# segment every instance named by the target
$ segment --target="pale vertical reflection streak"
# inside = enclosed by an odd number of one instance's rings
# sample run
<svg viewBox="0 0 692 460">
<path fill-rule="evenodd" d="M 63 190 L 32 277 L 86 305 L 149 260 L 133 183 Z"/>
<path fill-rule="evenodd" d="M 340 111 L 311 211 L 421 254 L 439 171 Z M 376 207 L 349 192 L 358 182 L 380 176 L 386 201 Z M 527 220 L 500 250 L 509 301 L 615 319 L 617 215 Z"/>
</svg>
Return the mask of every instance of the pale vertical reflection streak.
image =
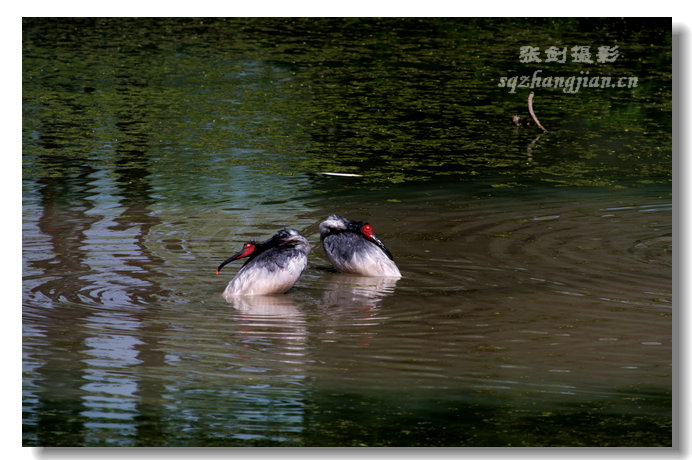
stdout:
<svg viewBox="0 0 692 460">
<path fill-rule="evenodd" d="M 92 173 L 90 185 L 95 193 L 88 198 L 95 204 L 87 213 L 101 217 L 84 232 L 86 238 L 81 248 L 85 255 L 84 262 L 90 266 L 90 272 L 82 277 L 84 284 L 80 297 L 85 303 L 92 306 L 90 314 L 80 325 L 86 337 L 84 345 L 84 379 L 87 383 L 82 386 L 85 411 L 81 415 L 85 416 L 85 439 L 94 444 L 108 444 L 109 439 L 121 439 L 116 444 L 123 445 L 122 440 L 135 437 L 139 383 L 135 369 L 140 363 L 137 347 L 143 343 L 136 335 L 142 324 L 133 313 L 139 308 L 132 297 L 132 290 L 147 285 L 147 282 L 127 274 L 138 268 L 126 264 L 128 260 L 143 256 L 135 241 L 141 227 L 135 226 L 128 229 L 119 229 L 115 220 L 124 210 L 119 203 L 118 188 L 113 179 L 113 172 L 105 167 Z"/>
</svg>

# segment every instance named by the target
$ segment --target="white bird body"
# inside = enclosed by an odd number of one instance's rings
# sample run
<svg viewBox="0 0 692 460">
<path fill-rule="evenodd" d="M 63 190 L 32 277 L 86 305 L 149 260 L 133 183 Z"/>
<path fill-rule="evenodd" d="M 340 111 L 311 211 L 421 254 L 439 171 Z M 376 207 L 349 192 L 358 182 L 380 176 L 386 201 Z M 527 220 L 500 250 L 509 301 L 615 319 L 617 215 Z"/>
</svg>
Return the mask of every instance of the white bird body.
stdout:
<svg viewBox="0 0 692 460">
<path fill-rule="evenodd" d="M 227 299 L 238 296 L 257 295 L 267 295 L 283 293 L 289 290 L 299 278 L 307 265 L 307 256 L 310 250 L 309 242 L 294 229 L 285 229 L 280 231 L 270 239 L 262 243 L 247 242 L 240 252 L 223 262 L 217 270 L 217 274 L 225 264 L 239 258 L 250 257 L 228 284 L 223 294 Z"/>
<path fill-rule="evenodd" d="M 401 274 L 390 252 L 379 239 L 375 236 L 371 226 L 364 222 L 356 222 L 336 215 L 332 215 L 320 224 L 320 234 L 323 246 L 328 259 L 337 270 L 346 273 L 356 274 L 364 276 L 401 277 Z"/>
</svg>

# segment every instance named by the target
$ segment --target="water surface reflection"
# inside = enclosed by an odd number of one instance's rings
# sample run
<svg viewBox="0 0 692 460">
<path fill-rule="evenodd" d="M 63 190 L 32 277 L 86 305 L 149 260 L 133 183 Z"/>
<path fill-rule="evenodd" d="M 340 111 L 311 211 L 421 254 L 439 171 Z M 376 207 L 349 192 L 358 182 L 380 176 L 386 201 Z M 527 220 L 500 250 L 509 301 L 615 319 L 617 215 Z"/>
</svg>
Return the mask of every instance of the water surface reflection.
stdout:
<svg viewBox="0 0 692 460">
<path fill-rule="evenodd" d="M 380 303 L 384 297 L 388 296 L 393 294 L 399 277 L 365 277 L 347 274 L 335 274 L 328 278 L 324 285 L 325 292 L 322 297 L 321 302 L 323 306 L 334 306 L 346 309 L 351 309 L 361 307 L 373 307 Z"/>
<path fill-rule="evenodd" d="M 198 216 L 198 234 L 179 238 L 192 244 L 167 246 L 156 243 L 157 259 L 149 259 L 145 248 L 162 239 L 171 223 L 164 221 L 150 227 L 148 239 L 130 237 L 131 231 L 111 224 L 120 208 L 86 214 L 100 218 L 69 217 L 85 224 L 70 256 L 103 272 L 99 278 L 87 270 L 71 279 L 57 272 L 45 277 L 40 270 L 51 270 L 42 258 L 28 258 L 25 291 L 25 409 L 31 414 L 59 407 L 54 423 L 72 413 L 76 437 L 57 438 L 29 429 L 24 434 L 55 443 L 137 445 L 143 435 L 167 445 L 303 445 L 317 440 L 315 430 L 324 430 L 326 443 L 338 442 L 325 418 L 330 406 L 343 419 L 353 421 L 361 417 L 346 405 L 356 402 L 388 419 L 401 412 L 419 423 L 424 406 L 439 408 L 444 399 L 452 412 L 470 410 L 478 420 L 494 399 L 518 414 L 552 411 L 564 405 L 608 401 L 608 407 L 625 408 L 633 394 L 645 399 L 652 421 L 666 416 L 659 396 L 646 396 L 638 387 L 665 388 L 671 376 L 670 204 L 655 194 L 562 194 L 457 200 L 460 191 L 428 191 L 428 195 L 399 193 L 400 203 L 387 206 L 389 219 L 378 222 L 378 230 L 396 256 L 404 277 L 399 280 L 364 278 L 332 272 L 312 229 L 325 211 L 319 200 L 304 204 L 316 210 L 297 216 L 315 248 L 303 278 L 285 296 L 239 297 L 229 304 L 220 295 L 227 281 L 212 274 L 217 261 L 210 248 L 218 245 L 216 215 Z M 93 257 L 91 247 L 136 256 L 138 263 L 177 258 L 190 261 L 186 266 L 145 271 L 127 269 L 122 257 Z M 338 207 L 371 220 L 386 204 L 377 198 L 350 210 L 347 196 Z M 44 248 L 49 239 L 27 218 L 27 244 Z M 52 433 L 50 420 L 27 416 L 26 423 Z M 89 235 L 99 235 L 99 246 L 88 245 Z M 455 419 L 449 429 L 472 422 Z M 406 438 L 392 434 L 390 441 L 404 443 Z M 183 209 L 171 220 L 184 219 Z M 496 413 L 496 424 L 507 423 Z"/>
</svg>

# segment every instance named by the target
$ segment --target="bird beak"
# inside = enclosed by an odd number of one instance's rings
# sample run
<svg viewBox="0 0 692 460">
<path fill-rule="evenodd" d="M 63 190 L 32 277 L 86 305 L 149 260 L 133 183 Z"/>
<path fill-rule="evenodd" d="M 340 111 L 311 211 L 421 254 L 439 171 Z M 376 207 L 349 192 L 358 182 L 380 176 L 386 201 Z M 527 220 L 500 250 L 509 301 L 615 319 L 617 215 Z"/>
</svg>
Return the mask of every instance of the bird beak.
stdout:
<svg viewBox="0 0 692 460">
<path fill-rule="evenodd" d="M 390 260 L 393 260 L 393 256 L 387 248 L 375 235 L 371 235 L 369 238 L 370 240 L 383 250 Z"/>
<path fill-rule="evenodd" d="M 250 243 L 246 243 L 243 247 L 243 249 L 226 260 L 219 265 L 216 271 L 217 276 L 223 267 L 229 263 L 237 259 L 247 257 L 253 253 L 256 248 L 254 244 Z"/>
<path fill-rule="evenodd" d="M 366 224 L 361 227 L 361 231 L 364 236 L 383 250 L 383 252 L 387 255 L 390 260 L 393 260 L 393 256 L 383 243 L 376 237 L 372 228 L 369 224 Z"/>
</svg>

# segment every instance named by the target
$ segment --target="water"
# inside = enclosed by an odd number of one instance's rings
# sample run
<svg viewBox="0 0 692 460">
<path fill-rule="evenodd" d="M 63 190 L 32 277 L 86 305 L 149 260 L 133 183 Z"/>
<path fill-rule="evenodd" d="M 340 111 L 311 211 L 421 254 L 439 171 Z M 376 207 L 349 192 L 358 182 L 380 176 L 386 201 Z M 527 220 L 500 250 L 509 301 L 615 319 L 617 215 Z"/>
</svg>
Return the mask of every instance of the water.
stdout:
<svg viewBox="0 0 692 460">
<path fill-rule="evenodd" d="M 441 20 L 48 20 L 25 20 L 23 55 L 23 445 L 38 446 L 667 446 L 672 444 L 672 248 L 670 22 L 537 21 L 530 35 L 520 22 Z M 512 127 L 507 118 L 525 108 L 528 91 L 512 95 L 496 85 L 497 76 L 523 71 L 516 54 L 519 46 L 620 43 L 628 58 L 607 71 L 639 74 L 642 85 L 634 90 L 585 92 L 567 96 L 557 90 L 536 91 L 535 110 L 549 132 Z M 227 303 L 220 294 L 235 270 L 230 265 L 217 277 L 215 268 L 249 239 L 263 240 L 285 225 L 299 230 L 313 246 L 307 271 L 287 295 Z M 394 255 L 404 277 L 395 281 L 341 275 L 330 268 L 319 242 L 318 223 L 332 212 L 369 222 Z M 324 176 L 324 171 L 361 175 L 357 177 Z"/>
</svg>

